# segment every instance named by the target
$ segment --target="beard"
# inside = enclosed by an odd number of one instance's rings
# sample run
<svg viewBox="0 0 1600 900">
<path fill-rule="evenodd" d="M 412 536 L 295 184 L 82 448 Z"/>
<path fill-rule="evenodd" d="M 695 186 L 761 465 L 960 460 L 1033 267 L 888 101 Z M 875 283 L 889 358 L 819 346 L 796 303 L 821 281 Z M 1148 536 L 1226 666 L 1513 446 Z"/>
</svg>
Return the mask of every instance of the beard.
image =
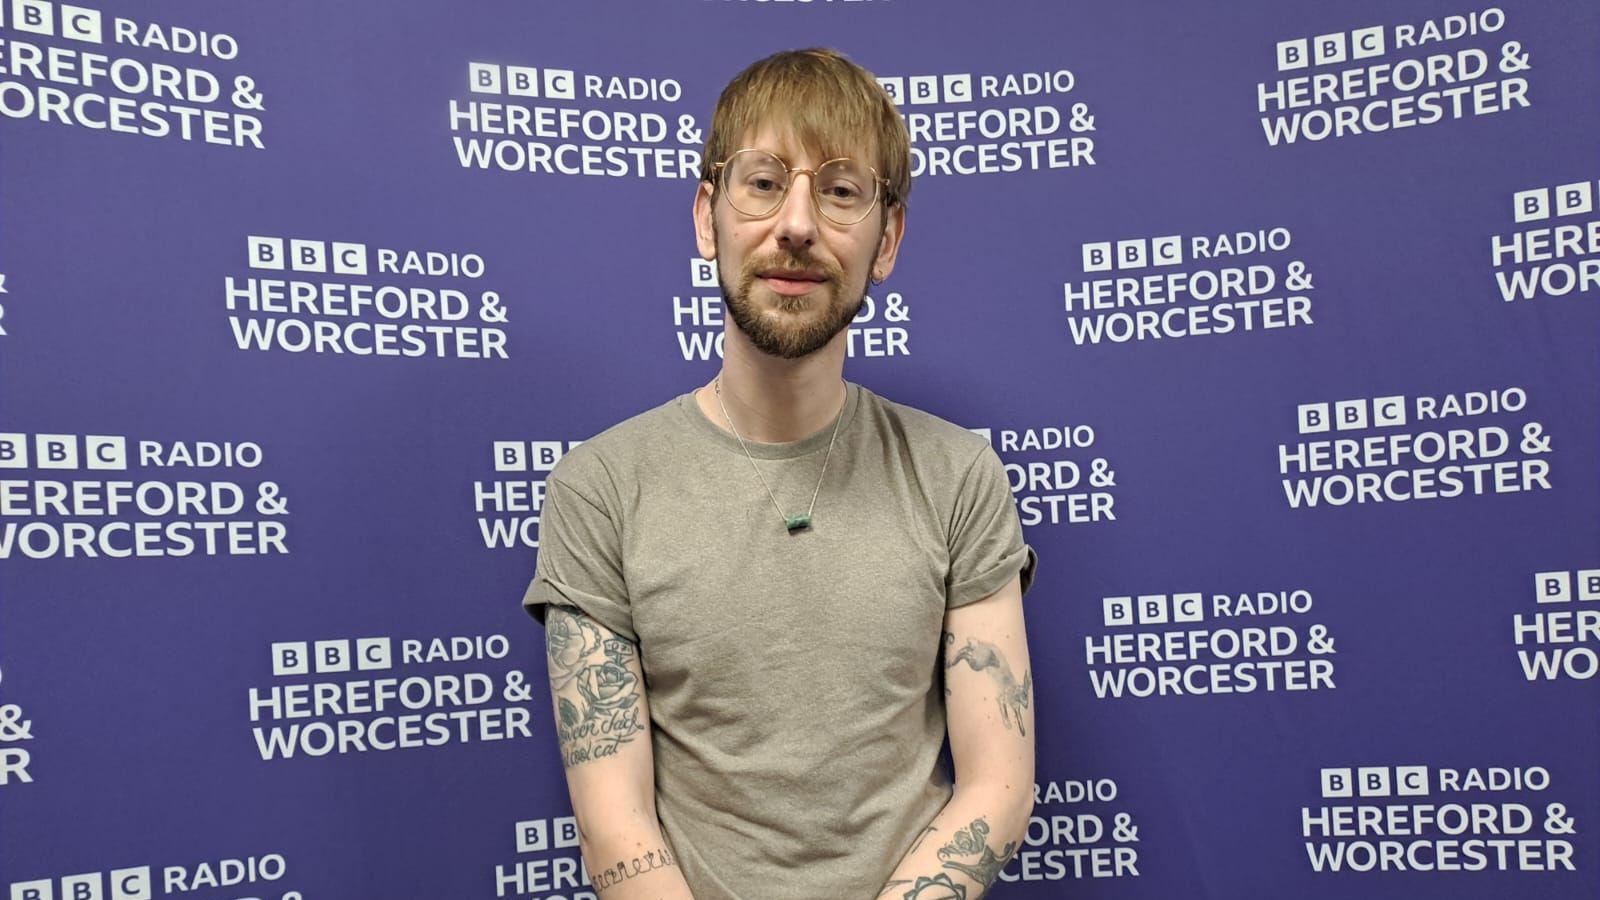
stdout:
<svg viewBox="0 0 1600 900">
<path fill-rule="evenodd" d="M 865 301 L 866 280 L 854 291 L 843 283 L 843 273 L 838 267 L 810 256 L 781 250 L 771 255 L 747 258 L 734 284 L 730 285 L 724 277 L 722 264 L 717 265 L 718 282 L 730 318 L 758 349 L 767 354 L 786 359 L 802 358 L 824 347 L 858 315 Z M 782 268 L 801 269 L 821 272 L 825 280 L 803 296 L 791 296 L 777 293 L 762 283 L 757 273 Z M 753 297 L 756 290 L 770 296 L 770 300 Z M 719 246 L 718 259 L 723 259 Z"/>
</svg>

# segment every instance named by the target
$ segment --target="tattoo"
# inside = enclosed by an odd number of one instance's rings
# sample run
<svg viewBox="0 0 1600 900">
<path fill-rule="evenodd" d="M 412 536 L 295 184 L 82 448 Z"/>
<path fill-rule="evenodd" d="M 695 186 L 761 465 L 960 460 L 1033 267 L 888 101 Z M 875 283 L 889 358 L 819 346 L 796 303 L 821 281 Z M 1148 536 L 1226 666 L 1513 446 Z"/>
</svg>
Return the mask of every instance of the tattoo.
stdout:
<svg viewBox="0 0 1600 900">
<path fill-rule="evenodd" d="M 932 877 L 919 876 L 910 889 L 902 895 L 902 900 L 967 900 L 967 886 L 953 882 L 948 874 L 941 873 Z"/>
<path fill-rule="evenodd" d="M 632 644 L 619 638 L 604 638 L 595 622 L 552 605 L 546 616 L 547 653 L 552 687 L 557 707 L 557 731 L 565 768 L 615 754 L 621 745 L 643 730 L 636 705 L 641 695 L 638 680 L 626 666 L 637 654 Z"/>
<path fill-rule="evenodd" d="M 985 818 L 981 817 L 972 822 L 968 827 L 957 832 L 950 842 L 940 849 L 937 854 L 946 868 L 960 872 L 975 881 L 984 891 L 998 878 L 1000 872 L 1016 851 L 1017 841 L 1007 842 L 998 854 L 986 843 L 990 828 Z M 978 856 L 975 862 L 965 863 L 953 858 Z"/>
<path fill-rule="evenodd" d="M 647 851 L 642 857 L 636 857 L 630 862 L 619 860 L 614 866 L 590 874 L 590 883 L 598 893 L 625 880 L 646 874 L 659 868 L 675 865 L 675 861 L 669 848 L 663 847 L 658 850 Z"/>
<path fill-rule="evenodd" d="M 981 817 L 965 828 L 957 831 L 950 841 L 937 852 L 938 859 L 945 860 L 954 855 L 971 855 L 976 854 L 986 847 L 985 840 L 989 832 L 989 827 L 985 819 Z"/>
<path fill-rule="evenodd" d="M 998 691 L 997 701 L 1002 721 L 1009 731 L 1014 721 L 1021 734 L 1027 736 L 1022 711 L 1030 705 L 1031 685 L 1031 673 L 1025 672 L 1022 683 L 1018 684 L 1008 664 L 998 649 L 992 645 L 969 637 L 966 643 L 946 664 L 945 669 L 953 668 L 963 661 L 967 662 L 973 671 L 986 671 L 995 683 Z M 947 646 L 953 643 L 953 635 L 947 632 Z"/>
<path fill-rule="evenodd" d="M 937 830 L 932 826 L 926 826 L 915 840 L 907 852 L 908 855 L 916 852 L 927 836 Z"/>
</svg>

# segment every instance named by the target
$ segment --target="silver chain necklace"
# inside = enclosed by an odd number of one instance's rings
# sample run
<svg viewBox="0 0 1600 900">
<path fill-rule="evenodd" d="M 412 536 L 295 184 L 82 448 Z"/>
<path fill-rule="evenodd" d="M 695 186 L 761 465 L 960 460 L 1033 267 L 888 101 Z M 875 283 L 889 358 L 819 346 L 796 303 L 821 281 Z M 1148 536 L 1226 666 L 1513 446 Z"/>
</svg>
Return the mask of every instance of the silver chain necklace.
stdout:
<svg viewBox="0 0 1600 900">
<path fill-rule="evenodd" d="M 775 507 L 783 518 L 790 534 L 810 526 L 817 496 L 821 486 L 842 419 L 844 410 L 849 401 L 848 386 L 845 401 L 840 410 L 824 461 L 821 473 L 808 510 L 805 514 L 790 516 L 784 513 L 751 454 L 732 422 L 721 397 L 720 372 L 713 382 L 719 407 L 735 436 L 772 500 Z"/>
</svg>

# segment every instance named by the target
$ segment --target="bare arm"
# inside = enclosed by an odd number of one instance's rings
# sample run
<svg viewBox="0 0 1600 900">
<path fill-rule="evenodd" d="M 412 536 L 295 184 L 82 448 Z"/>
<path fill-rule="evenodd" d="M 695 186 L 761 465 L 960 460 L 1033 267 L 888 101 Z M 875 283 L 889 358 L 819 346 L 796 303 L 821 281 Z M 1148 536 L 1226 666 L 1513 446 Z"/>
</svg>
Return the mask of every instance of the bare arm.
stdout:
<svg viewBox="0 0 1600 900">
<path fill-rule="evenodd" d="M 676 860 L 662 835 L 656 812 L 649 712 L 637 647 L 579 610 L 551 605 L 546 614 L 547 655 L 557 733 L 580 840 L 580 847 L 595 891 L 604 900 L 693 900 Z"/>
<path fill-rule="evenodd" d="M 1007 585 L 984 599 L 946 612 L 943 641 L 947 721 L 955 779 L 954 794 L 905 855 L 879 896 L 899 900 L 919 897 L 936 884 L 945 890 L 937 895 L 976 900 L 984 895 L 1022 843 L 1032 810 L 1034 770 L 1034 718 L 1032 681 L 1023 618 L 1020 579 L 1014 577 Z"/>
</svg>

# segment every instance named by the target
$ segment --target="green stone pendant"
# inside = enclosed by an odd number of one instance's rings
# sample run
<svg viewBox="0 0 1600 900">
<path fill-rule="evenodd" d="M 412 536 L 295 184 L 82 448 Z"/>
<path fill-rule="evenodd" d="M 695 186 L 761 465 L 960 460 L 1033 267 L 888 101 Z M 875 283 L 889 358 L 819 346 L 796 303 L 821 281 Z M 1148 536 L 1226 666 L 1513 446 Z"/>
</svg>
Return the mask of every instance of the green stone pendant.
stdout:
<svg viewBox="0 0 1600 900">
<path fill-rule="evenodd" d="M 786 525 L 790 533 L 809 526 L 811 522 L 811 516 L 808 514 L 800 514 L 786 518 Z"/>
</svg>

